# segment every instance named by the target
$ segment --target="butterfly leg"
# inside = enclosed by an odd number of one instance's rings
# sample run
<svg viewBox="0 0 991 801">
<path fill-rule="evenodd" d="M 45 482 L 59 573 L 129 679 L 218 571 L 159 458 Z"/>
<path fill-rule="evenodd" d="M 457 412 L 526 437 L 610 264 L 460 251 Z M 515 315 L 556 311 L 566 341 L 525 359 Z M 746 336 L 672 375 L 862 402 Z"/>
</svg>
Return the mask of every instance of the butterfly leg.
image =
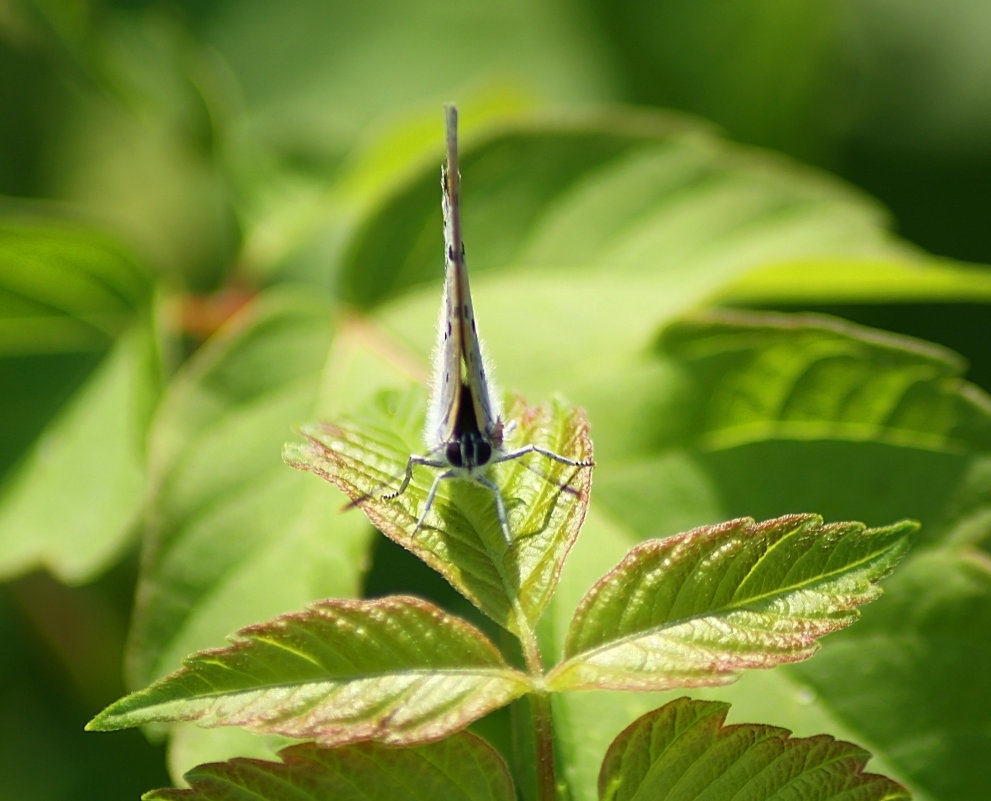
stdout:
<svg viewBox="0 0 991 801">
<path fill-rule="evenodd" d="M 596 464 L 591 460 L 583 460 L 579 461 L 573 460 L 556 453 L 531 444 L 517 450 L 505 453 L 493 459 L 491 463 L 510 461 L 532 453 L 536 453 L 563 464 L 578 468 L 592 467 Z M 523 461 L 522 464 L 524 468 L 545 480 L 549 480 L 548 476 L 541 471 Z M 574 495 L 578 494 L 576 489 L 566 484 L 557 484 L 559 488 Z"/>
<path fill-rule="evenodd" d="M 431 509 L 441 481 L 450 478 L 454 475 L 452 471 L 447 471 L 439 474 L 435 477 L 425 503 L 423 511 L 420 516 L 413 531 L 412 536 L 415 536 L 421 527 L 427 515 Z"/>
<path fill-rule="evenodd" d="M 590 460 L 585 460 L 579 461 L 573 460 L 551 451 L 544 449 L 532 444 L 531 444 L 517 450 L 502 454 L 496 458 L 491 463 L 510 461 L 521 457 L 531 453 L 536 453 L 569 466 L 580 467 L 590 467 L 594 466 L 594 461 Z"/>
<path fill-rule="evenodd" d="M 402 494 L 407 488 L 411 480 L 414 465 L 419 465 L 436 468 L 446 467 L 447 463 L 434 460 L 424 457 L 411 455 L 408 460 L 402 481 L 398 489 L 392 492 L 384 494 L 380 497 L 384 500 L 393 500 Z"/>
</svg>

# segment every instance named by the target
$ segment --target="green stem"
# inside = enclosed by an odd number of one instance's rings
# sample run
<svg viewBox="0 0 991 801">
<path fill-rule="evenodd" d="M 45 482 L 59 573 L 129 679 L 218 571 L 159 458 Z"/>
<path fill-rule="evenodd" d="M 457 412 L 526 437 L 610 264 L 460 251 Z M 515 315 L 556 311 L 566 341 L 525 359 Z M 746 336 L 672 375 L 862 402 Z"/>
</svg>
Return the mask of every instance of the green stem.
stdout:
<svg viewBox="0 0 991 801">
<path fill-rule="evenodd" d="M 546 692 L 539 691 L 531 694 L 529 698 L 531 707 L 536 763 L 537 801 L 555 801 L 557 793 L 554 752 L 552 719 L 550 697 Z M 520 632 L 520 641 L 527 670 L 532 677 L 543 677 L 543 662 L 535 632 L 528 629 Z M 523 620 L 522 614 L 516 619 Z"/>
<path fill-rule="evenodd" d="M 535 739 L 537 790 L 538 801 L 554 801 L 557 795 L 550 696 L 546 693 L 541 692 L 530 695 Z"/>
</svg>

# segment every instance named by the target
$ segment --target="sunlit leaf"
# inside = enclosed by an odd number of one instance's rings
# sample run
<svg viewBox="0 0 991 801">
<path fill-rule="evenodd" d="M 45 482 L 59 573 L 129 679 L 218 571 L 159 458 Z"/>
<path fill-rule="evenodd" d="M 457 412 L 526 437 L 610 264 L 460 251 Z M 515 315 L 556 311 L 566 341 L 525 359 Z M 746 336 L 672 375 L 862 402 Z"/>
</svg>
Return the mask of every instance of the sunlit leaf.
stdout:
<svg viewBox="0 0 991 801">
<path fill-rule="evenodd" d="M 584 273 L 670 284 L 672 296 L 649 295 L 658 312 L 701 291 L 710 292 L 754 267 L 801 257 L 907 255 L 907 250 L 883 230 L 881 209 L 864 196 L 797 165 L 729 146 L 706 128 L 673 115 L 616 109 L 603 113 L 544 115 L 515 120 L 513 126 L 491 127 L 465 142 L 461 159 L 465 236 L 472 273 L 515 267 L 527 276 L 557 268 L 565 285 Z M 403 185 L 364 219 L 344 256 L 343 292 L 363 306 L 437 273 L 437 172 L 442 152 L 438 138 L 437 166 Z M 621 331 L 639 320 L 617 314 L 610 323 Z M 637 283 L 626 287 L 632 299 L 639 298 Z M 563 314 L 571 304 L 561 304 L 557 310 Z M 525 309 L 534 301 L 520 297 Z"/>
<path fill-rule="evenodd" d="M 198 766 L 185 775 L 191 789 L 163 789 L 144 795 L 146 801 L 285 801 L 289 787 L 293 801 L 346 801 L 510 801 L 516 798 L 511 778 L 501 757 L 482 740 L 468 733 L 462 732 L 435 743 L 406 748 L 393 748 L 369 741 L 336 748 L 325 748 L 310 744 L 292 746 L 279 752 L 282 763 L 240 758 L 226 762 Z"/>
<path fill-rule="evenodd" d="M 586 595 L 578 609 L 566 641 L 566 661 L 552 672 L 547 682 L 555 689 L 597 688 L 655 690 L 726 683 L 746 668 L 765 668 L 810 657 L 818 647 L 818 638 L 849 625 L 858 617 L 857 607 L 879 596 L 878 582 L 907 551 L 907 535 L 917 527 L 911 522 L 873 530 L 857 523 L 824 524 L 816 515 L 796 515 L 757 524 L 746 518 L 639 545 Z"/>
<path fill-rule="evenodd" d="M 313 494 L 279 461 L 279 448 L 294 425 L 313 416 L 320 390 L 318 379 L 335 326 L 327 304 L 318 298 L 283 290 L 261 293 L 192 357 L 172 380 L 151 428 L 150 530 L 147 540 L 129 645 L 128 664 L 132 686 L 140 687 L 172 671 L 188 653 L 216 646 L 229 631 L 304 606 L 317 598 L 355 594 L 360 567 L 359 550 L 368 533 L 327 503 L 314 503 Z"/>
<path fill-rule="evenodd" d="M 481 632 L 424 601 L 410 597 L 394 596 L 372 601 L 324 601 L 304 611 L 241 630 L 231 647 L 191 655 L 182 669 L 146 689 L 126 697 L 107 708 L 87 726 L 93 730 L 109 730 L 156 721 L 196 720 L 202 726 L 239 725 L 254 731 L 315 740 L 326 745 L 373 739 L 393 744 L 419 743 L 444 737 L 528 691 L 529 679 L 508 666 Z"/>
<path fill-rule="evenodd" d="M 633 801 L 647 797 L 659 801 L 720 801 L 731 798 L 736 801 L 909 801 L 907 790 L 886 777 L 863 772 L 870 754 L 857 746 L 824 735 L 802 739 L 791 738 L 786 730 L 764 725 L 723 725 L 729 705 L 681 698 L 639 719 L 620 734 L 608 751 L 599 778 L 599 797 L 604 801 Z"/>
<path fill-rule="evenodd" d="M 773 263 L 750 272 L 722 287 L 721 295 L 735 304 L 767 306 L 783 303 L 793 306 L 816 305 L 851 301 L 855 303 L 868 296 L 889 302 L 931 304 L 939 302 L 986 303 L 991 297 L 991 276 L 984 267 L 934 259 L 914 265 L 903 259 L 892 260 L 883 258 L 835 259 L 821 257 Z"/>
<path fill-rule="evenodd" d="M 505 498 L 513 542 L 507 547 L 490 490 L 464 481 L 445 480 L 422 527 L 414 532 L 435 474 L 427 468 L 418 468 L 408 489 L 396 499 L 385 500 L 381 496 L 398 485 L 411 449 L 421 450 L 413 433 L 422 423 L 422 393 L 383 396 L 371 414 L 356 423 L 308 425 L 303 432 L 310 442 L 286 447 L 285 457 L 289 465 L 316 473 L 340 488 L 383 533 L 424 560 L 495 621 L 512 631 L 531 628 L 553 592 L 564 559 L 576 537 L 588 505 L 592 469 L 574 467 L 534 454 L 494 466 L 492 473 Z M 508 447 L 532 443 L 578 462 L 590 459 L 593 452 L 584 413 L 557 403 L 544 407 L 528 407 L 521 399 L 513 399 L 507 409 L 507 418 L 516 422 Z"/>
</svg>

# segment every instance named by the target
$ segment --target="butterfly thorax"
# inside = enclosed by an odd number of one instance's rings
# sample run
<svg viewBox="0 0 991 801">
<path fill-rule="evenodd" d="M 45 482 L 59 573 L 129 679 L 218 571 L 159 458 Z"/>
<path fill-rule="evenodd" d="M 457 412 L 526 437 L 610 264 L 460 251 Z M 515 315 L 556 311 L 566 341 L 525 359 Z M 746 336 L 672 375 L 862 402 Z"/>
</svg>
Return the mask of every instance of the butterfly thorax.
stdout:
<svg viewBox="0 0 991 801">
<path fill-rule="evenodd" d="M 488 464 L 495 450 L 501 448 L 503 432 L 502 420 L 497 420 L 490 431 L 484 432 L 480 430 L 470 389 L 467 383 L 461 382 L 460 397 L 451 437 L 443 446 L 444 459 L 453 467 L 464 469 L 469 473 Z"/>
</svg>

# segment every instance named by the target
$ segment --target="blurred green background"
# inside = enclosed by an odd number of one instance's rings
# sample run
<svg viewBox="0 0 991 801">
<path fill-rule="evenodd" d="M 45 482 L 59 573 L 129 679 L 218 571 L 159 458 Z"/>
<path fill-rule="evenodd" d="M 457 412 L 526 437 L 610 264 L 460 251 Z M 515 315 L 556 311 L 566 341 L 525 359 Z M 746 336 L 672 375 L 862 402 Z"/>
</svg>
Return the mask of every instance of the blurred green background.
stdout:
<svg viewBox="0 0 991 801">
<path fill-rule="evenodd" d="M 82 254 L 100 253 L 101 303 L 22 292 L 33 280 L 21 263 L 0 253 L 0 389 L 0 479 L 11 476 L 55 416 L 83 385 L 129 320 L 129 310 L 153 297 L 162 316 L 153 325 L 183 332 L 148 370 L 161 382 L 249 294 L 278 282 L 304 282 L 329 296 L 337 287 L 333 268 L 361 215 L 393 174 L 436 157 L 441 103 L 454 99 L 490 120 L 527 111 L 632 104 L 696 114 L 734 141 L 777 151 L 846 178 L 889 209 L 892 228 L 907 241 L 940 257 L 991 263 L 991 62 L 987 49 L 991 4 L 970 0 L 936 4 L 919 0 L 800 0 L 787 4 L 762 0 L 554 0 L 459 3 L 424 0 L 366 0 L 362 2 L 112 2 L 0 0 L 0 222 L 84 232 L 72 244 Z M 139 734 L 83 735 L 86 719 L 126 690 L 120 668 L 139 560 L 136 538 L 113 545 L 113 568 L 52 576 L 27 559 L 0 589 L 0 683 L 6 719 L 0 741 L 0 798 L 133 798 L 143 790 L 168 783 L 162 749 Z M 830 307 L 847 317 L 943 343 L 963 353 L 973 364 L 969 379 L 991 389 L 986 319 L 975 307 L 930 304 Z M 24 309 L 57 308 L 77 300 L 83 309 L 100 308 L 81 325 L 23 326 Z M 24 242 L 6 233 L 0 247 L 15 255 Z"/>
</svg>

